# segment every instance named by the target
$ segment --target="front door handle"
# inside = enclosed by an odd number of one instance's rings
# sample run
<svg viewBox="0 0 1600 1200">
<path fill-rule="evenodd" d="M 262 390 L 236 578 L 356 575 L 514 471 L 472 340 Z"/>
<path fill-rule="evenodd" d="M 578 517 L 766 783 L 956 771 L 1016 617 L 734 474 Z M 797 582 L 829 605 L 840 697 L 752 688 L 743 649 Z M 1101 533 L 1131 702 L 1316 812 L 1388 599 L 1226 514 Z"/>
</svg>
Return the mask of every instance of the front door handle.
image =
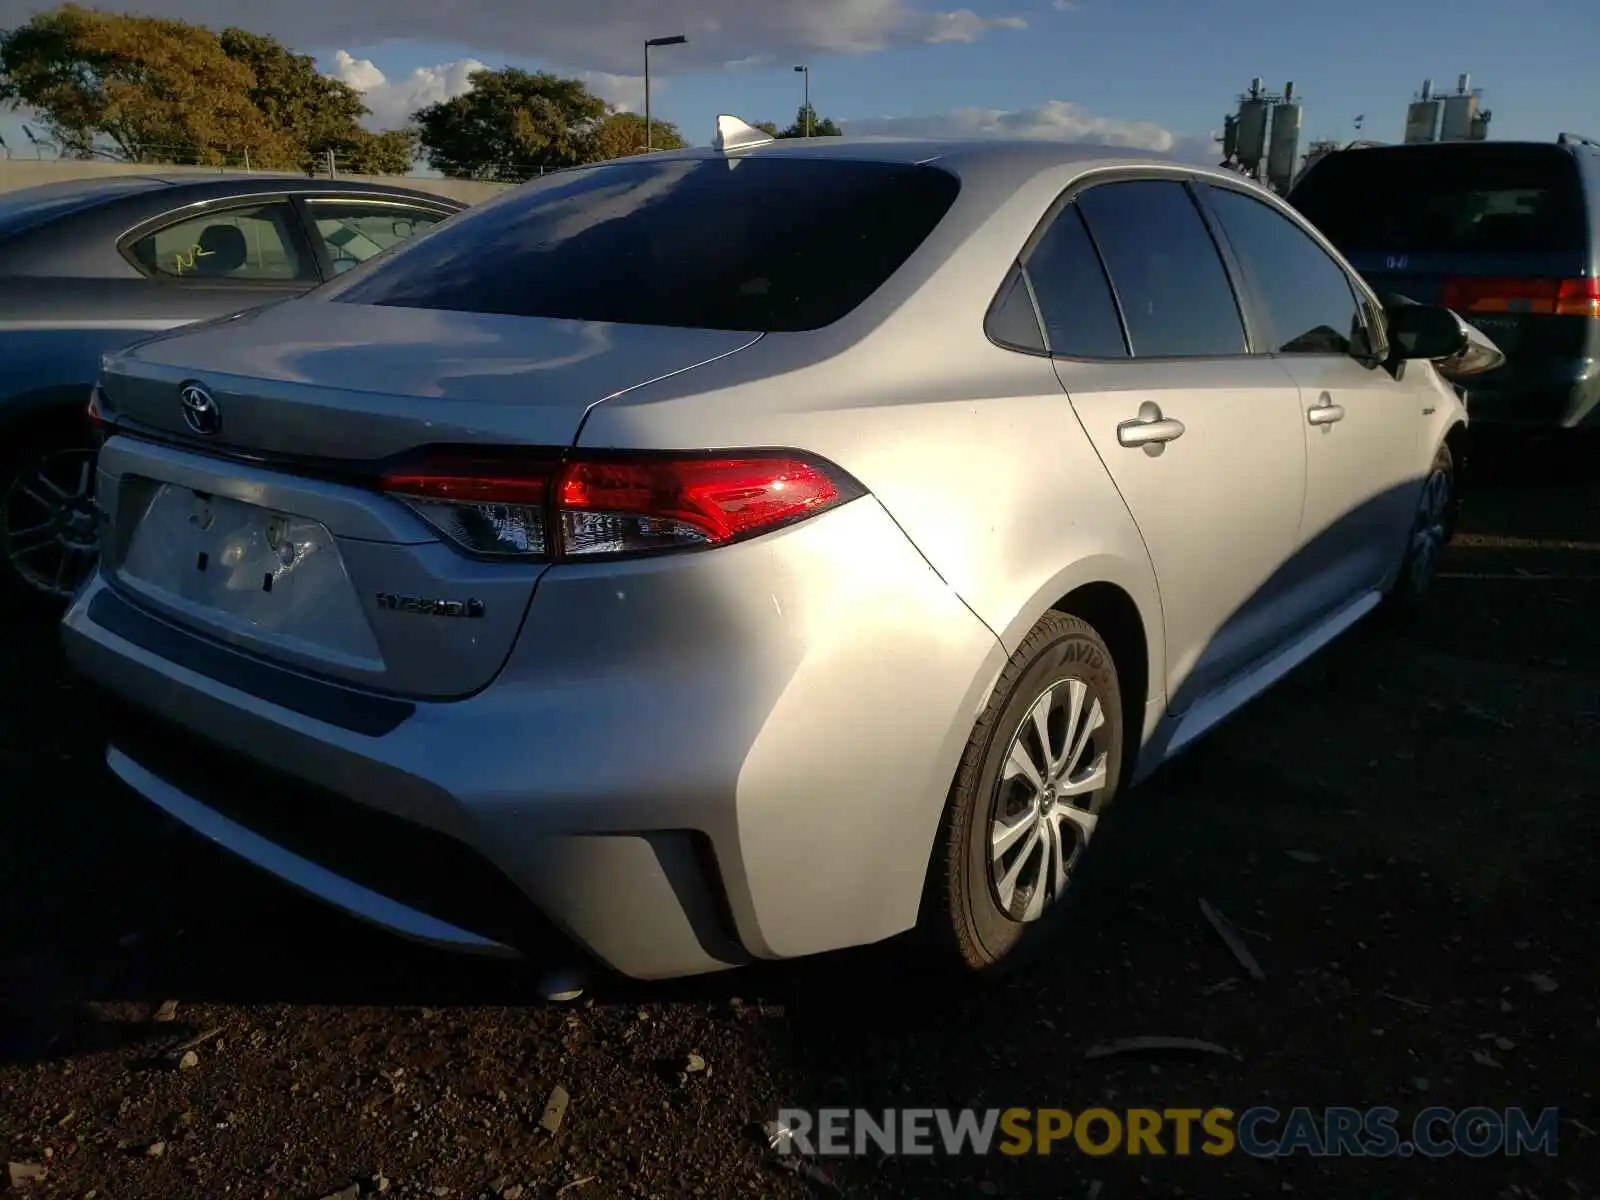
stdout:
<svg viewBox="0 0 1600 1200">
<path fill-rule="evenodd" d="M 1164 417 L 1160 406 L 1150 400 L 1141 404 L 1137 418 L 1120 423 L 1117 427 L 1118 441 L 1122 446 L 1131 448 L 1144 447 L 1158 452 L 1161 446 L 1182 436 L 1187 429 L 1181 421 Z"/>
<path fill-rule="evenodd" d="M 1343 419 L 1345 415 L 1345 408 L 1333 402 L 1329 393 L 1324 392 L 1318 399 L 1318 403 L 1307 411 L 1308 422 L 1313 425 L 1327 425 L 1335 423 Z"/>
</svg>

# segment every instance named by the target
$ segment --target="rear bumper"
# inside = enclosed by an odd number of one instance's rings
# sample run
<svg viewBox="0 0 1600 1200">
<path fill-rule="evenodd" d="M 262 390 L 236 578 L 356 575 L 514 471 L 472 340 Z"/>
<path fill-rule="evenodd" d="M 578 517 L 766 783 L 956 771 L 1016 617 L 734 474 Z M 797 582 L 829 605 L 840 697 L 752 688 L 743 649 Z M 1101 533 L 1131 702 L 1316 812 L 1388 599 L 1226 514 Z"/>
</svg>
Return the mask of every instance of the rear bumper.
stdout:
<svg viewBox="0 0 1600 1200">
<path fill-rule="evenodd" d="M 62 626 L 69 660 L 113 696 L 109 764 L 122 781 L 204 836 L 326 902 L 413 939 L 476 953 L 549 954 L 552 931 L 572 940 L 623 975 L 659 979 L 878 941 L 914 924 L 935 832 L 959 752 L 1005 658 L 999 643 L 931 570 L 870 497 L 772 536 L 698 556 L 552 570 L 541 584 L 518 646 L 496 683 L 467 701 L 419 704 L 387 733 L 309 706 L 206 659 L 178 655 L 126 624 L 96 618 L 128 602 L 98 577 L 76 599 Z"/>
<path fill-rule="evenodd" d="M 1600 368 L 1591 363 L 1552 364 L 1535 378 L 1502 383 L 1496 379 L 1504 370 L 1488 375 L 1482 382 L 1467 380 L 1469 414 L 1475 428 L 1506 428 L 1526 430 L 1555 430 L 1600 426 Z"/>
</svg>

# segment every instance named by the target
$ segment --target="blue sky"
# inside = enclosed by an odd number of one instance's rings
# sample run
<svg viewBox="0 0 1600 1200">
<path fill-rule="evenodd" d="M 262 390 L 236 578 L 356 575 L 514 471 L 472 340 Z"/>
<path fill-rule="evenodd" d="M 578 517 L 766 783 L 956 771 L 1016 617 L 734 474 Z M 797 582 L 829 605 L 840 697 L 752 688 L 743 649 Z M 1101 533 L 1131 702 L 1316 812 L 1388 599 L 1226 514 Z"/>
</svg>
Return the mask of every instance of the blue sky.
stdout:
<svg viewBox="0 0 1600 1200">
<path fill-rule="evenodd" d="M 1426 76 L 1446 90 L 1467 70 L 1494 116 L 1491 137 L 1550 139 L 1563 128 L 1600 137 L 1600 13 L 1595 0 L 1344 0 L 1337 7 L 1263 0 L 969 0 L 954 10 L 923 0 L 802 0 L 793 8 L 762 0 L 527 0 L 512 17 L 501 0 L 464 0 L 437 6 L 428 0 L 277 0 L 269 8 L 236 0 L 144 0 L 139 10 L 261 29 L 317 56 L 324 69 L 368 88 L 377 124 L 391 124 L 414 104 L 459 90 L 471 65 L 544 67 L 586 77 L 603 96 L 638 110 L 643 36 L 688 33 L 690 45 L 653 51 L 653 109 L 697 143 L 708 140 L 716 112 L 787 122 L 800 101 L 801 82 L 792 65 L 811 64 L 813 103 L 853 131 L 1053 133 L 1209 154 L 1205 141 L 1255 74 L 1277 89 L 1291 78 L 1305 102 L 1304 138 L 1354 136 L 1352 117 L 1366 114 L 1363 136 L 1398 141 L 1406 104 Z M 37 4 L 0 0 L 0 25 L 15 23 Z M 28 153 L 12 119 L 0 118 L 0 131 L 18 155 Z"/>
</svg>

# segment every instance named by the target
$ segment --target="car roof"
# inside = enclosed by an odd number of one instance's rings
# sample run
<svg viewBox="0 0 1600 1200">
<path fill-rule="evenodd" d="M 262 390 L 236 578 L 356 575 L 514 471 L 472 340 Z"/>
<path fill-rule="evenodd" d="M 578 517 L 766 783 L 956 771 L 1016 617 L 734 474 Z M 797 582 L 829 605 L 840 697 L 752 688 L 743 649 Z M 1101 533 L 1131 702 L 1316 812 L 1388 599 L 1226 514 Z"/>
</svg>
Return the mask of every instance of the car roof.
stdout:
<svg viewBox="0 0 1600 1200">
<path fill-rule="evenodd" d="M 985 183 L 1023 182 L 1043 172 L 1073 167 L 1082 172 L 1114 168 L 1167 167 L 1232 183 L 1256 186 L 1240 173 L 1183 160 L 1163 152 L 1140 148 L 1059 139 L 1000 137 L 950 139 L 861 136 L 832 136 L 820 138 L 781 139 L 726 151 L 700 147 L 654 155 L 658 159 L 705 159 L 751 157 L 790 157 L 937 165 L 965 178 L 983 177 Z"/>
</svg>

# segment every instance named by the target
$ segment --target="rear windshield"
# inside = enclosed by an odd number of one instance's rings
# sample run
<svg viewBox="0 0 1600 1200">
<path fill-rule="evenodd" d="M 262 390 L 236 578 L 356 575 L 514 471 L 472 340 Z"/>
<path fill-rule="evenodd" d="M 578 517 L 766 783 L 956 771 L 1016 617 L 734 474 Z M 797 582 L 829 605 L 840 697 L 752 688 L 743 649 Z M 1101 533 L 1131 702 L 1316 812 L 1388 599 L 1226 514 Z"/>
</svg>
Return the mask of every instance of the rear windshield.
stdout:
<svg viewBox="0 0 1600 1200">
<path fill-rule="evenodd" d="M 1359 149 L 1333 154 L 1315 165 L 1287 198 L 1345 253 L 1368 251 L 1447 253 L 1544 253 L 1580 250 L 1587 244 L 1586 220 L 1577 165 L 1571 155 L 1554 145 L 1478 145 Z"/>
<path fill-rule="evenodd" d="M 947 172 L 924 166 L 826 159 L 752 157 L 624 162 L 555 176 L 466 214 L 356 272 L 324 294 L 343 302 L 592 321 L 748 331 L 799 331 L 823 327 L 847 315 L 887 280 L 927 237 L 955 201 L 959 182 Z"/>
<path fill-rule="evenodd" d="M 71 181 L 0 193 L 0 238 L 14 234 L 75 211 L 92 207 L 117 196 L 162 186 L 157 181 L 135 177 L 123 180 Z"/>
</svg>

